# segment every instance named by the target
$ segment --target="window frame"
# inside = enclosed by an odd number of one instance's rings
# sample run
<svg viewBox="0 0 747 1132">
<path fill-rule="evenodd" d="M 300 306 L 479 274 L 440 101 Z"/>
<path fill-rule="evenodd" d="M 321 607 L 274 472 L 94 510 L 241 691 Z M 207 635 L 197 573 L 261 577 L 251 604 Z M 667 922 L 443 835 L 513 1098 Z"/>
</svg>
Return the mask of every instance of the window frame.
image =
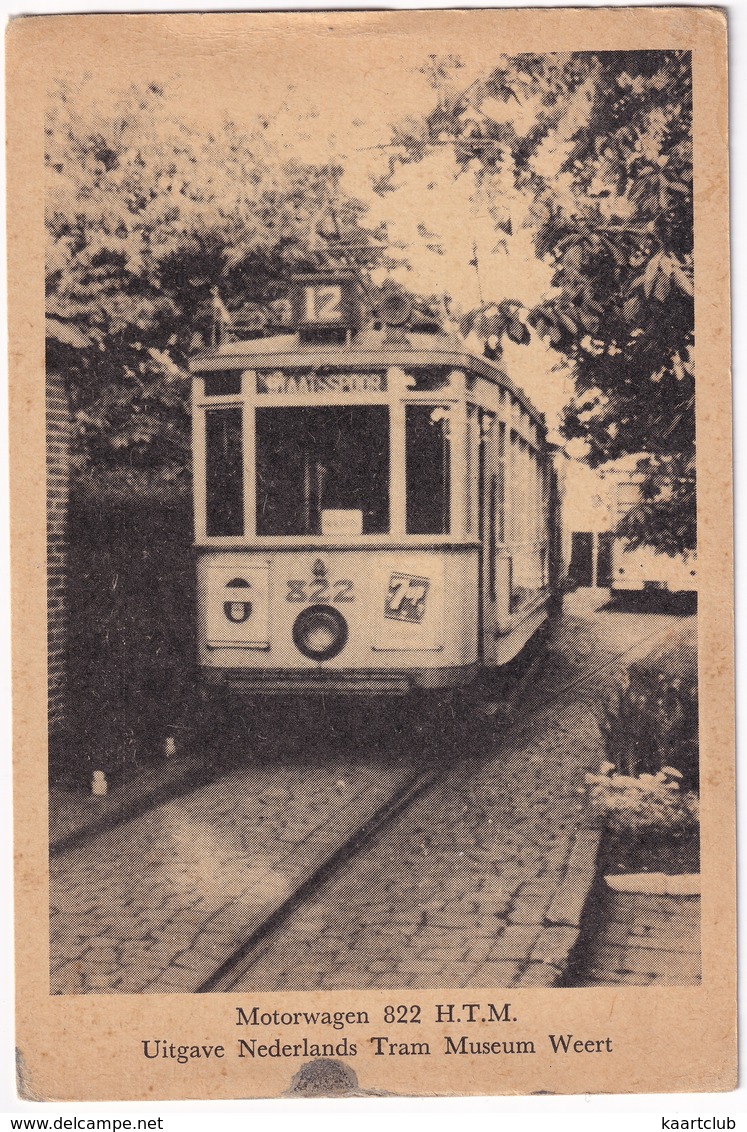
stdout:
<svg viewBox="0 0 747 1132">
<path fill-rule="evenodd" d="M 456 411 L 457 403 L 430 395 L 416 400 L 409 397 L 403 398 L 404 448 L 402 463 L 405 501 L 404 530 L 405 536 L 409 538 L 421 538 L 434 537 L 444 539 L 452 539 L 456 531 L 460 537 L 464 535 L 464 489 L 458 480 L 455 491 L 455 449 L 461 449 L 463 457 L 466 453 L 466 411 L 462 420 Z M 408 530 L 409 471 L 407 461 L 407 411 L 412 408 L 443 409 L 448 416 L 447 449 L 448 457 L 444 464 L 447 481 L 444 492 L 448 496 L 447 527 L 446 531 L 417 533 Z M 459 441 L 455 444 L 455 433 Z M 466 484 L 466 473 L 463 480 Z"/>
<path fill-rule="evenodd" d="M 259 465 L 258 438 L 260 428 L 258 413 L 330 412 L 340 410 L 385 411 L 382 418 L 386 431 L 386 475 L 381 480 L 385 482 L 386 508 L 388 519 L 387 528 L 381 531 L 369 532 L 347 537 L 366 539 L 388 537 L 391 533 L 391 489 L 392 479 L 391 456 L 392 443 L 391 436 L 391 414 L 388 403 L 377 404 L 353 405 L 341 403 L 337 400 L 328 402 L 298 405 L 265 405 L 264 400 L 253 404 L 254 427 L 253 460 L 255 483 L 255 516 L 254 537 L 258 540 L 288 539 L 292 540 L 325 539 L 331 536 L 308 532 L 286 533 L 259 533 L 258 528 L 259 523 L 256 509 L 259 501 L 257 496 L 258 482 L 257 472 Z M 321 520 L 321 507 L 318 515 Z"/>
<path fill-rule="evenodd" d="M 467 484 L 467 474 L 474 480 L 476 471 L 466 449 L 470 439 L 466 420 L 471 407 L 491 412 L 505 425 L 504 502 L 505 548 L 510 553 L 509 514 L 513 509 L 512 486 L 512 433 L 519 434 L 543 464 L 541 426 L 524 410 L 511 386 L 492 380 L 460 359 L 450 363 L 450 386 L 437 390 L 414 390 L 401 385 L 402 368 L 427 369 L 442 364 L 419 359 L 382 363 L 370 357 L 328 362 L 330 371 L 387 372 L 386 392 L 337 393 L 327 399 L 305 395 L 257 393 L 256 370 L 313 367 L 313 362 L 296 358 L 286 366 L 274 360 L 255 362 L 255 369 L 246 369 L 246 362 L 233 366 L 228 358 L 226 368 L 242 369 L 241 392 L 206 397 L 203 372 L 194 371 L 192 384 L 194 529 L 196 545 L 205 547 L 323 545 L 331 541 L 327 535 L 258 535 L 256 528 L 256 409 L 261 408 L 298 408 L 380 405 L 389 409 L 389 533 L 338 537 L 333 542 L 351 546 L 398 544 L 414 545 L 477 544 L 478 532 L 469 528 L 468 513 L 470 495 L 478 489 L 476 483 Z M 449 409 L 451 423 L 449 448 L 450 508 L 449 534 L 417 535 L 406 532 L 405 408 L 414 403 Z M 243 414 L 244 456 L 244 536 L 208 536 L 206 532 L 205 413 L 212 408 L 241 407 Z"/>
<path fill-rule="evenodd" d="M 206 537 L 211 539 L 218 538 L 240 539 L 245 536 L 246 530 L 245 467 L 246 463 L 245 414 L 244 407 L 239 405 L 210 405 L 203 414 L 204 443 L 205 456 L 203 461 L 204 475 L 204 490 L 205 498 L 204 517 Z M 211 476 L 208 464 L 209 435 L 208 416 L 216 417 L 230 413 L 237 417 L 238 435 L 235 439 L 238 443 L 238 451 L 233 454 L 237 466 L 234 470 L 240 473 L 233 486 L 237 493 L 235 518 L 240 520 L 238 531 L 219 534 L 209 532 L 209 527 L 221 513 L 220 504 L 216 512 L 210 513 Z M 223 491 L 224 498 L 230 498 L 229 493 Z M 220 440 L 217 433 L 214 440 Z"/>
</svg>

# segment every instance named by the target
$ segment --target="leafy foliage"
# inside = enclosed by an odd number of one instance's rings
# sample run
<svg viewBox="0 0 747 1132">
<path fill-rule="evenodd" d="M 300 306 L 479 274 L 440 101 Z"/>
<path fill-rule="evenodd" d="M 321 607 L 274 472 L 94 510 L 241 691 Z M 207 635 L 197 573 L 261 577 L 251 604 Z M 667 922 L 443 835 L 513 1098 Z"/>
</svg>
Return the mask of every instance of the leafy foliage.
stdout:
<svg viewBox="0 0 747 1132">
<path fill-rule="evenodd" d="M 273 137 L 272 118 L 263 115 L 246 130 L 229 121 L 213 133 L 200 132 L 176 114 L 166 93 L 156 85 L 125 90 L 108 109 L 89 104 L 82 90 L 61 83 L 50 100 L 46 124 L 47 240 L 46 289 L 50 359 L 67 373 L 79 425 L 81 462 L 171 467 L 178 473 L 189 464 L 189 431 L 187 359 L 195 331 L 208 338 L 215 313 L 216 291 L 231 315 L 238 311 L 246 333 L 270 333 L 285 317 L 282 297 L 291 269 L 312 269 L 332 261 L 365 265 L 379 258 L 384 234 L 364 226 L 365 205 L 339 192 L 340 167 L 304 165 L 283 155 Z"/>
<path fill-rule="evenodd" d="M 669 670 L 631 664 L 625 681 L 608 705 L 601 724 L 608 759 L 618 773 L 629 776 L 658 774 L 664 767 L 674 767 L 685 787 L 697 789 L 699 781 L 698 716 L 697 674 L 674 674 Z"/>
<path fill-rule="evenodd" d="M 692 91 L 689 53 L 660 51 L 524 54 L 505 59 L 488 77 L 458 90 L 458 59 L 433 60 L 426 70 L 439 97 L 430 115 L 395 126 L 388 184 L 391 188 L 399 164 L 422 160 L 436 146 L 451 146 L 460 169 L 475 176 L 475 191 L 492 198 L 490 210 L 497 232 L 511 236 L 513 217 L 499 196 L 500 174 L 509 169 L 515 190 L 525 203 L 525 222 L 533 231 L 537 255 L 552 267 L 552 292 L 529 311 L 517 303 L 486 304 L 464 320 L 463 328 L 526 341 L 528 327 L 573 363 L 577 394 L 565 413 L 564 435 L 585 441 L 592 465 L 645 451 L 649 507 L 628 525 L 628 534 L 672 554 L 695 546 L 694 424 L 695 420 L 692 173 Z"/>
<path fill-rule="evenodd" d="M 162 756 L 165 734 L 176 735 L 180 743 L 194 714 L 197 695 L 195 661 L 195 570 L 191 552 L 192 514 L 190 493 L 177 478 L 166 482 L 161 469 L 90 466 L 75 479 L 71 493 L 68 586 L 69 619 L 68 682 L 68 740 L 53 753 L 50 769 L 56 785 L 89 786 L 93 769 L 103 769 L 111 782 L 130 776 Z"/>
<path fill-rule="evenodd" d="M 686 455 L 662 456 L 648 457 L 639 461 L 639 469 L 644 473 L 638 502 L 620 521 L 617 530 L 633 547 L 650 543 L 652 531 L 656 532 L 657 545 L 660 551 L 673 557 L 684 549 L 695 548 L 697 540 L 696 511 L 694 502 L 695 484 L 695 471 L 692 459 Z"/>
<path fill-rule="evenodd" d="M 681 776 L 675 768 L 665 767 L 656 774 L 642 774 L 636 777 L 616 773 L 612 764 L 605 762 L 597 775 L 587 774 L 586 779 L 591 805 L 612 831 L 619 834 L 640 834 L 645 832 L 668 833 L 683 833 L 697 828 L 699 817 L 699 799 L 692 791 L 680 791 Z"/>
</svg>

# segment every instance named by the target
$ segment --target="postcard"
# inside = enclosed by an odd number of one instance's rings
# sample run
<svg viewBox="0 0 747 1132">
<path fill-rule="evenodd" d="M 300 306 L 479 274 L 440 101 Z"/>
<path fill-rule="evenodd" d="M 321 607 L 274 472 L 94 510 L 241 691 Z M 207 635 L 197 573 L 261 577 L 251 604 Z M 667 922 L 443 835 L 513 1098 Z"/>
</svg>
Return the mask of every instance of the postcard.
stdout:
<svg viewBox="0 0 747 1132">
<path fill-rule="evenodd" d="M 12 19 L 7 36 L 18 1091 L 42 1101 L 274 1097 L 714 1091 L 736 1087 L 735 870 L 726 17 L 717 8 L 643 8 L 44 16 Z"/>
</svg>

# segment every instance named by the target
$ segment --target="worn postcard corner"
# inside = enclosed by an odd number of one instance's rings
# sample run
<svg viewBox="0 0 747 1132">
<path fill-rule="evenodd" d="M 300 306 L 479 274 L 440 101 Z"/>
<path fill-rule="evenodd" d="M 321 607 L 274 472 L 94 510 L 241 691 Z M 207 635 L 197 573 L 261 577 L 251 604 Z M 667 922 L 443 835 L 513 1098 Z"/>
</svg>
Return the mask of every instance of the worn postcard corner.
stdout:
<svg viewBox="0 0 747 1132">
<path fill-rule="evenodd" d="M 702 8 L 625 9 L 59 16 L 13 20 L 7 44 L 18 1034 L 20 1095 L 45 1100 L 706 1091 L 735 1087 L 735 886 L 728 233 L 726 28 L 723 14 Z"/>
</svg>

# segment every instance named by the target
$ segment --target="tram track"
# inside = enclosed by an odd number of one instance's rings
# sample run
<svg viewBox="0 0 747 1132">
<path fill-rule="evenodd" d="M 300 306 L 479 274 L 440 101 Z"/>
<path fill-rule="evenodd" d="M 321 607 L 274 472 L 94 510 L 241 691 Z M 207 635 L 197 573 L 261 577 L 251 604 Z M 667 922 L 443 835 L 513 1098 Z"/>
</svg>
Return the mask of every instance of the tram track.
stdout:
<svg viewBox="0 0 747 1132">
<path fill-rule="evenodd" d="M 417 801 L 454 775 L 454 759 L 443 756 L 457 751 L 460 780 L 469 777 L 470 768 L 479 770 L 486 754 L 493 758 L 500 754 L 502 725 L 510 726 L 511 742 L 522 736 L 529 724 L 528 711 L 535 723 L 538 715 L 543 715 L 581 684 L 606 682 L 613 670 L 631 659 L 631 652 L 649 652 L 667 635 L 660 629 L 640 638 L 629 647 L 600 658 L 601 664 L 585 665 L 544 695 L 532 696 L 531 685 L 536 679 L 536 662 L 528 664 L 521 675 L 511 694 L 514 707 L 510 721 L 505 715 L 494 730 L 486 752 L 482 752 L 480 716 L 485 717 L 476 700 L 463 703 L 463 710 L 454 717 L 463 727 L 466 720 L 478 728 L 473 735 L 468 731 L 461 744 L 443 734 L 450 729 L 443 716 L 432 720 L 434 744 L 422 739 L 423 746 L 440 754 L 437 762 L 405 766 L 387 788 L 381 782 L 366 806 L 374 780 L 352 796 L 348 795 L 341 814 L 314 825 L 305 838 L 294 846 L 295 865 L 289 859 L 287 867 L 279 860 L 274 868 L 286 873 L 292 882 L 269 901 L 251 896 L 248 908 L 256 903 L 257 919 L 247 919 L 244 937 L 228 941 L 223 954 L 204 955 L 204 966 L 194 962 L 191 972 L 180 973 L 185 983 L 177 988 L 184 993 L 219 993 L 231 990 L 260 959 L 286 923 L 327 884 L 336 880 L 370 843 L 393 827 Z M 170 988 L 155 975 L 144 989 L 149 993 Z M 138 799 L 139 819 L 147 809 L 142 798 Z M 153 801 L 153 809 L 165 803 L 162 796 Z M 178 966 L 182 961 L 176 952 L 173 960 Z"/>
<path fill-rule="evenodd" d="M 160 774 L 156 771 L 146 774 L 143 786 L 135 782 L 128 784 L 128 797 L 92 816 L 69 829 L 54 833 L 50 838 L 49 853 L 50 860 L 60 857 L 97 837 L 111 832 L 159 807 L 206 785 L 226 768 L 222 766 L 209 767 L 192 752 L 186 756 L 180 766 L 171 767 L 168 774 Z M 622 652 L 614 655 L 600 667 L 589 668 L 535 707 L 540 711 L 552 705 L 559 697 L 595 675 L 613 667 L 634 649 L 661 635 L 661 631 L 656 631 Z M 522 695 L 515 686 L 503 707 L 514 711 Z M 504 720 L 508 721 L 508 711 L 504 711 Z"/>
<path fill-rule="evenodd" d="M 327 858 L 261 923 L 251 933 L 193 993 L 224 993 L 232 990 L 261 955 L 260 948 L 318 889 L 334 879 L 369 842 L 389 827 L 411 807 L 415 801 L 453 773 L 451 763 L 446 771 L 442 762 L 437 767 L 419 771 L 389 798 Z M 613 669 L 632 653 L 646 646 L 655 646 L 667 636 L 662 630 L 656 630 L 621 652 L 616 653 L 602 664 L 592 667 L 578 675 L 535 705 L 536 711 L 545 712 L 582 683 Z M 524 681 L 529 682 L 536 672 L 536 663 L 531 663 L 525 672 Z M 513 687 L 510 703 L 515 706 L 521 698 L 521 688 Z M 516 734 L 520 736 L 528 725 L 526 720 L 518 723 Z M 585 864 L 591 885 L 593 861 Z M 598 837 L 593 842 L 595 856 Z"/>
<path fill-rule="evenodd" d="M 252 933 L 197 989 L 194 993 L 218 993 L 230 990 L 243 972 L 242 964 L 296 909 L 320 887 L 329 880 L 370 840 L 400 816 L 419 797 L 443 777 L 443 770 L 437 769 L 418 773 L 405 783 L 388 799 L 296 888 Z"/>
</svg>

